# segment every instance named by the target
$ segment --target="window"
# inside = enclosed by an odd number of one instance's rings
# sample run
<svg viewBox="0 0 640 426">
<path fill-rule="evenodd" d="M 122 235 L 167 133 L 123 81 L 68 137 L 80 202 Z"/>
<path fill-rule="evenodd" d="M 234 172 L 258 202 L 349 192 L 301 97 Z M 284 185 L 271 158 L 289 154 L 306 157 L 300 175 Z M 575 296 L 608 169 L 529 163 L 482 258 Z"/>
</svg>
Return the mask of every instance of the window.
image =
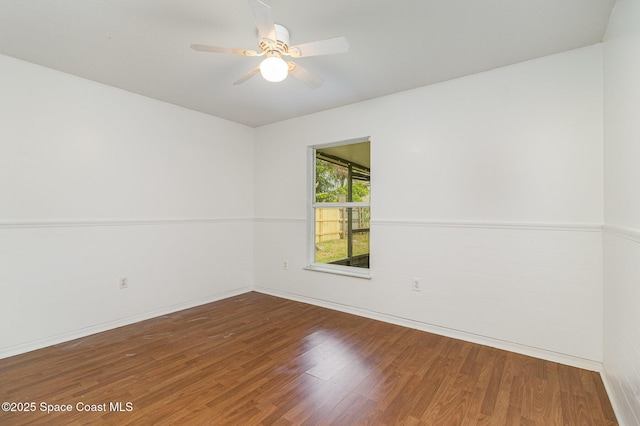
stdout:
<svg viewBox="0 0 640 426">
<path fill-rule="evenodd" d="M 369 242 L 370 238 L 370 143 L 368 138 L 334 144 L 314 146 L 309 149 L 310 195 L 308 224 L 309 246 L 309 269 L 368 277 L 370 258 Z"/>
</svg>

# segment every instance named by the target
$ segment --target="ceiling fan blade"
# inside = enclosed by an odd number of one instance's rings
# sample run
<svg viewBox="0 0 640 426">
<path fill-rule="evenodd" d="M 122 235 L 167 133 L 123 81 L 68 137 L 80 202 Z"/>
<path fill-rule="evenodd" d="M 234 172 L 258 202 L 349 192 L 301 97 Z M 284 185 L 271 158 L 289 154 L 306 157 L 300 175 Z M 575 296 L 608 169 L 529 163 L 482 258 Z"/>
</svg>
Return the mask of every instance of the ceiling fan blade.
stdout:
<svg viewBox="0 0 640 426">
<path fill-rule="evenodd" d="M 289 74 L 300 81 L 304 84 L 310 88 L 314 89 L 320 87 L 324 82 L 323 80 L 309 72 L 309 71 L 293 62 L 286 62 L 289 66 Z"/>
<path fill-rule="evenodd" d="M 234 49 L 215 46 L 197 44 L 193 44 L 190 46 L 193 50 L 205 52 L 226 53 L 247 56 L 260 56 L 257 52 L 252 50 Z"/>
<path fill-rule="evenodd" d="M 260 69 L 259 66 L 253 69 L 248 73 L 233 83 L 234 85 L 238 85 L 244 83 L 256 74 L 259 73 Z"/>
<path fill-rule="evenodd" d="M 276 41 L 276 35 L 274 21 L 271 12 L 271 8 L 267 5 L 259 0 L 248 0 L 249 4 L 260 38 Z"/>
<path fill-rule="evenodd" d="M 313 42 L 306 43 L 290 47 L 288 53 L 291 56 L 295 58 L 331 54 L 347 52 L 349 48 L 349 44 L 345 37 L 338 37 L 334 38 Z"/>
</svg>

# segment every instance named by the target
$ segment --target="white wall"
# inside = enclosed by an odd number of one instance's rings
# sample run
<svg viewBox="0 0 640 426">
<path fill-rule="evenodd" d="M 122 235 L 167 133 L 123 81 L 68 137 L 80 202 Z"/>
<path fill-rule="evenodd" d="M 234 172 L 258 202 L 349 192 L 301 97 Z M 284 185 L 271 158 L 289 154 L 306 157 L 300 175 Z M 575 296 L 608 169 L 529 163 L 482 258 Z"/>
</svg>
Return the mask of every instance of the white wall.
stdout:
<svg viewBox="0 0 640 426">
<path fill-rule="evenodd" d="M 640 2 L 633 0 L 618 0 L 609 24 L 604 45 L 604 80 L 605 176 L 604 297 L 604 375 L 612 401 L 617 408 L 617 413 L 621 424 L 635 425 L 640 424 L 640 56 Z"/>
<path fill-rule="evenodd" d="M 253 162 L 253 129 L 0 55 L 0 287 L 0 357 L 16 353 L 245 291 L 252 287 L 253 223 L 253 177 L 251 167 L 238 167 Z M 128 277 L 129 289 L 119 290 L 119 278 Z"/>
<path fill-rule="evenodd" d="M 251 289 L 276 293 L 565 362 L 594 367 L 602 358 L 602 46 L 594 46 L 259 128 L 252 129 L 9 58 L 0 56 L 0 117 L 0 174 L 0 285 L 5 296 L 0 299 L 0 357 Z M 373 179 L 372 281 L 305 271 L 306 146 L 371 135 Z M 410 291 L 411 277 L 422 277 L 423 292 Z M 121 276 L 128 276 L 130 289 L 118 290 Z M 282 270 L 282 259 L 289 260 L 289 271 Z"/>
<path fill-rule="evenodd" d="M 255 284 L 257 289 L 410 324 L 545 357 L 594 366 L 602 359 L 602 164 L 602 68 L 601 45 L 597 45 L 259 128 L 256 132 L 255 203 Z M 372 190 L 371 273 L 371 281 L 302 270 L 305 262 L 306 162 L 307 146 L 364 136 L 371 136 Z M 417 293 L 410 289 L 411 277 L 422 277 L 424 291 Z M 282 259 L 289 260 L 289 270 L 282 271 Z"/>
</svg>

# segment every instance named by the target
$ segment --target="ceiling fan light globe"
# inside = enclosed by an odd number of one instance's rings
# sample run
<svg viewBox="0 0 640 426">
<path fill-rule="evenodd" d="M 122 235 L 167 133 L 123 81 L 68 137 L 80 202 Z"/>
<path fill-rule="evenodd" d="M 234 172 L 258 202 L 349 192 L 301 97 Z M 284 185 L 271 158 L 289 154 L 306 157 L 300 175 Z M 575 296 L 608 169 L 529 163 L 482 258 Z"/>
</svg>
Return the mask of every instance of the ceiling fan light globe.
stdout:
<svg viewBox="0 0 640 426">
<path fill-rule="evenodd" d="M 273 56 L 272 57 L 268 57 L 262 61 L 259 67 L 262 77 L 266 80 L 270 82 L 278 82 L 282 81 L 287 77 L 288 73 L 288 65 L 282 58 Z"/>
</svg>

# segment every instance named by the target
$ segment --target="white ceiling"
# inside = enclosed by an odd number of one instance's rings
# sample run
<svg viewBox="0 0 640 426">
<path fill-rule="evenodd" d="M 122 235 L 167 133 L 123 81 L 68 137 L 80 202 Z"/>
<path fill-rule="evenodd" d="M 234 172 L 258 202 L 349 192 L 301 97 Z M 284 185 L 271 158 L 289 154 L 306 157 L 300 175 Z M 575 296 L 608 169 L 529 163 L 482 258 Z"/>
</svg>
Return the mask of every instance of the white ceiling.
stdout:
<svg viewBox="0 0 640 426">
<path fill-rule="evenodd" d="M 326 81 L 322 87 L 311 90 L 291 77 L 280 83 L 267 83 L 258 75 L 242 85 L 234 87 L 233 82 L 257 65 L 260 58 L 192 51 L 189 46 L 193 43 L 257 50 L 257 36 L 250 10 L 245 0 L 0 0 L 0 53 L 126 90 L 254 127 L 471 74 L 600 42 L 603 37 L 615 0 L 263 0 L 272 7 L 273 21 L 288 27 L 292 45 L 344 35 L 350 43 L 349 53 L 335 55 L 301 58 L 295 61 Z"/>
</svg>

